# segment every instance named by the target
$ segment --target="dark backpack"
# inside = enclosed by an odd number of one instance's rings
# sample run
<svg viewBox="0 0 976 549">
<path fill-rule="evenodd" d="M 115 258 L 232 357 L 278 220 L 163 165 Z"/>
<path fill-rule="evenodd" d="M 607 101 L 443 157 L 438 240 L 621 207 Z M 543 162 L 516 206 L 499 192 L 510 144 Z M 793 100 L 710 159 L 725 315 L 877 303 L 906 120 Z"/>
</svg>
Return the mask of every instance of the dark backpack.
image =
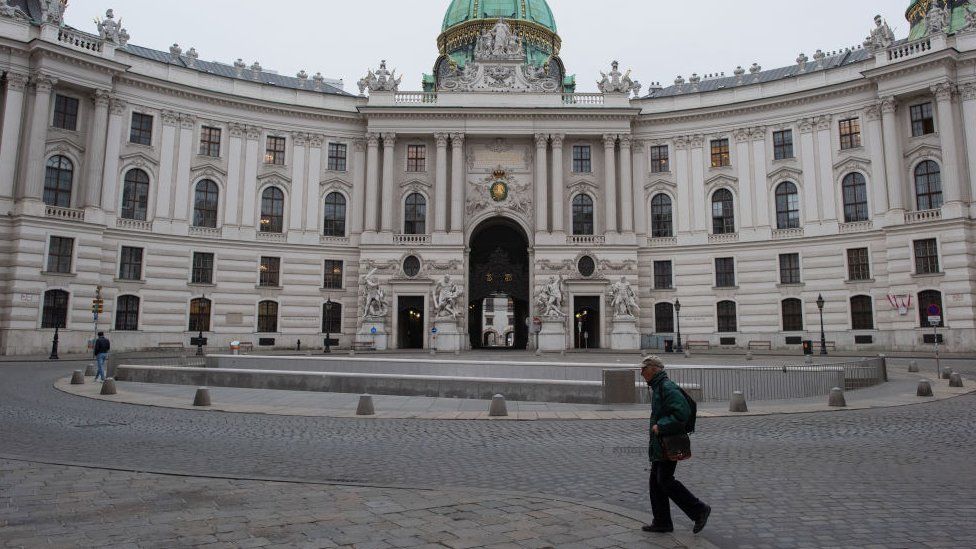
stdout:
<svg viewBox="0 0 976 549">
<path fill-rule="evenodd" d="M 690 409 L 689 419 L 685 424 L 685 433 L 690 434 L 695 432 L 697 416 L 697 403 L 687 392 L 676 383 L 675 385 L 687 401 Z M 663 403 L 664 400 L 662 395 L 658 395 Z"/>
</svg>

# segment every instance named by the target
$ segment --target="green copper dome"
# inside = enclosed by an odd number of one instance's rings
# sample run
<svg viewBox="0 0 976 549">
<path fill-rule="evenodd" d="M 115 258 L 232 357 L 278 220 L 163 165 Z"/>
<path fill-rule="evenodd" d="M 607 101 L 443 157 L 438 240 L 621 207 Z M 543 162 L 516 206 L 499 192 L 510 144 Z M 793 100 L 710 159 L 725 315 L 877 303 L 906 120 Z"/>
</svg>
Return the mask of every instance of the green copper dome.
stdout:
<svg viewBox="0 0 976 549">
<path fill-rule="evenodd" d="M 554 17 L 550 8 L 545 0 L 452 0 L 444 19 L 442 32 L 466 22 L 481 19 L 496 19 L 501 18 L 531 22 L 546 28 L 556 34 L 557 29 Z"/>
<path fill-rule="evenodd" d="M 967 24 L 966 16 L 971 10 L 969 0 L 913 0 L 906 13 L 906 18 L 911 25 L 908 40 L 914 40 L 922 38 L 930 34 L 928 15 L 933 9 L 949 9 L 948 20 L 945 25 L 945 32 L 951 34 L 965 28 Z"/>
</svg>

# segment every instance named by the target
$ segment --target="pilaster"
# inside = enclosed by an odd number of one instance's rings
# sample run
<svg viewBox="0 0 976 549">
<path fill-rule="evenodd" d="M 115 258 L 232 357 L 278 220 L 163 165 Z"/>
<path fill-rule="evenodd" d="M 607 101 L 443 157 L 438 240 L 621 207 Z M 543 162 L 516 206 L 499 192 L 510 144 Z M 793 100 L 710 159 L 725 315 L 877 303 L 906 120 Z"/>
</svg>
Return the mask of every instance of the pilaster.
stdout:
<svg viewBox="0 0 976 549">
<path fill-rule="evenodd" d="M 306 176 L 305 171 L 308 135 L 303 133 L 293 133 L 291 139 L 293 148 L 292 161 L 289 220 L 288 227 L 289 231 L 300 231 L 303 226 L 303 214 L 306 195 Z"/>
<path fill-rule="evenodd" d="M 107 135 L 108 114 L 110 99 L 109 92 L 99 89 L 94 92 L 92 96 L 94 108 L 93 116 L 88 137 L 88 144 L 86 154 L 86 160 L 85 197 L 84 206 L 88 208 L 100 208 Z"/>
<path fill-rule="evenodd" d="M 565 169 L 563 156 L 564 138 L 564 134 L 553 134 L 551 137 L 552 155 L 552 164 L 551 231 L 559 236 L 565 232 L 565 215 L 564 211 L 565 207 L 565 190 L 564 175 Z"/>
<path fill-rule="evenodd" d="M 882 218 L 888 210 L 888 196 L 884 174 L 885 159 L 883 142 L 881 103 L 869 106 L 865 112 L 867 143 L 873 169 L 873 176 L 871 180 L 871 196 L 873 205 L 872 218 Z M 842 211 L 839 215 L 839 220 L 843 222 Z"/>
<path fill-rule="evenodd" d="M 320 179 L 322 167 L 323 146 L 326 138 L 319 134 L 309 134 L 308 139 L 308 159 L 306 170 L 304 200 L 305 198 L 305 216 L 302 226 L 304 231 L 311 233 L 319 232 L 319 220 L 323 198 L 320 192 Z"/>
<path fill-rule="evenodd" d="M 535 134 L 536 151 L 535 158 L 536 171 L 534 184 L 535 194 L 535 232 L 545 232 L 548 230 L 548 211 L 547 196 L 548 176 L 547 169 L 548 159 L 547 150 L 549 137 L 548 134 Z"/>
<path fill-rule="evenodd" d="M 176 183 L 174 175 L 177 152 L 177 134 L 179 122 L 179 115 L 171 111 L 163 111 L 160 115 L 162 130 L 160 141 L 160 156 L 159 183 L 156 187 L 156 219 L 169 219 L 171 215 L 172 196 Z"/>
<path fill-rule="evenodd" d="M 237 123 L 231 123 L 229 127 L 228 156 L 228 172 L 224 202 L 224 225 L 237 226 L 239 219 L 240 197 L 243 188 L 242 179 L 243 171 L 242 167 L 244 137 L 246 129 L 244 125 Z"/>
<path fill-rule="evenodd" d="M 605 202 L 605 233 L 618 232 L 617 217 L 617 192 L 616 169 L 616 152 L 615 148 L 617 136 L 612 134 L 606 134 L 603 136 L 604 148 L 604 159 L 605 173 L 604 177 L 605 185 L 605 194 L 604 198 Z"/>
<path fill-rule="evenodd" d="M 120 153 L 122 145 L 124 121 L 124 115 L 127 110 L 127 104 L 122 100 L 112 96 L 109 106 L 109 115 L 103 171 L 102 192 L 102 210 L 108 212 L 117 212 L 117 202 Z"/>
<path fill-rule="evenodd" d="M 943 217 L 959 217 L 962 213 L 962 187 L 960 175 L 960 158 L 957 135 L 956 116 L 954 105 L 955 85 L 950 82 L 943 82 L 930 88 L 936 99 L 939 134 L 942 146 L 943 162 L 941 168 L 941 179 L 944 196 Z"/>
<path fill-rule="evenodd" d="M 385 133 L 382 135 L 383 141 L 383 168 L 382 191 L 382 214 L 381 231 L 385 233 L 391 233 L 393 230 L 394 209 L 398 207 L 399 203 L 394 194 L 395 160 L 395 151 L 396 133 Z"/>
<path fill-rule="evenodd" d="M 435 212 L 434 221 L 434 231 L 437 233 L 444 233 L 447 229 L 447 221 L 448 209 L 447 198 L 448 194 L 447 167 L 447 156 L 448 134 L 444 133 L 434 133 L 436 148 L 435 189 L 434 208 Z"/>
<path fill-rule="evenodd" d="M 39 201 L 43 199 L 45 164 L 44 160 L 46 147 L 46 140 L 50 114 L 50 100 L 53 87 L 58 80 L 46 74 L 38 73 L 32 77 L 35 89 L 34 105 L 31 115 L 27 154 L 27 164 L 25 168 L 24 188 L 22 194 L 23 198 Z"/>
<path fill-rule="evenodd" d="M 350 230 L 351 234 L 359 234 L 363 233 L 366 177 L 366 139 L 354 139 L 352 146 L 354 152 L 353 159 L 354 184 L 352 194 L 352 198 L 350 206 L 351 217 Z"/>
<path fill-rule="evenodd" d="M 766 140 L 767 132 L 765 128 L 759 127 L 751 130 L 753 171 L 752 184 L 754 205 L 753 214 L 754 226 L 758 229 L 771 228 L 769 201 L 769 193 L 767 189 L 767 153 Z"/>
<path fill-rule="evenodd" d="M 451 233 L 464 233 L 464 218 L 465 190 L 464 186 L 466 167 L 464 156 L 464 149 L 465 133 L 452 133 L 451 138 L 452 151 L 451 174 Z"/>
<path fill-rule="evenodd" d="M 262 129 L 258 127 L 248 126 L 245 132 L 244 184 L 244 189 L 242 195 L 242 204 L 241 227 L 253 230 L 257 229 L 257 211 L 256 200 L 258 167 L 263 160 L 259 144 L 262 133 Z"/>
<path fill-rule="evenodd" d="M 3 125 L 0 131 L 0 198 L 13 198 L 14 195 L 21 136 L 21 126 L 23 117 L 25 89 L 28 81 L 27 75 L 13 72 L 7 72 L 7 82 L 3 112 Z"/>
<path fill-rule="evenodd" d="M 689 142 L 688 138 L 682 136 L 674 138 L 674 147 L 675 153 L 674 170 L 677 181 L 677 198 L 673 206 L 676 210 L 676 216 L 677 233 L 684 234 L 690 232 L 693 224 L 692 191 L 691 193 Z"/>
<path fill-rule="evenodd" d="M 733 135 L 736 148 L 736 166 L 738 177 L 739 198 L 740 204 L 739 226 L 740 230 L 754 228 L 756 224 L 755 220 L 756 200 L 752 183 L 751 156 L 750 151 L 751 131 L 746 128 L 734 130 Z"/>
<path fill-rule="evenodd" d="M 972 204 L 971 209 L 971 217 L 976 217 L 976 83 L 971 82 L 960 86 L 960 93 L 963 115 L 963 122 L 965 145 L 965 151 L 969 180 L 969 199 Z"/>
<path fill-rule="evenodd" d="M 367 152 L 366 183 L 364 204 L 365 203 L 365 226 L 364 231 L 368 233 L 373 233 L 377 232 L 379 196 L 378 190 L 379 184 L 379 168 L 378 149 L 380 136 L 375 133 L 366 133 Z"/>
<path fill-rule="evenodd" d="M 889 208 L 889 220 L 900 224 L 904 222 L 903 214 L 906 207 L 902 171 L 902 162 L 901 143 L 899 127 L 896 115 L 898 105 L 893 97 L 882 98 L 881 105 L 885 163 Z"/>
<path fill-rule="evenodd" d="M 628 135 L 621 135 L 620 140 L 620 182 L 621 232 L 626 233 L 634 233 L 634 200 L 633 177 L 632 152 L 632 138 Z"/>
</svg>

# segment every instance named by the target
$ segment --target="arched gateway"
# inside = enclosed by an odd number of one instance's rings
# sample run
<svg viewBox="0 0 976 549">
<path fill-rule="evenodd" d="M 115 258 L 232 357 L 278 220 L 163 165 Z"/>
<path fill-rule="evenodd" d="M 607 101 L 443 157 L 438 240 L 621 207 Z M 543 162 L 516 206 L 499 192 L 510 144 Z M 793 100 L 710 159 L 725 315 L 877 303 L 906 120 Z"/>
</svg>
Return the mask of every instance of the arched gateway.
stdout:
<svg viewBox="0 0 976 549">
<path fill-rule="evenodd" d="M 530 309 L 530 293 L 528 239 L 523 229 L 516 223 L 505 218 L 492 218 L 480 224 L 473 232 L 470 239 L 469 272 L 469 332 L 471 347 L 475 349 L 526 349 L 528 342 L 528 328 L 525 321 Z M 511 333 L 514 337 L 486 338 L 485 334 L 489 332 L 503 334 Z"/>
</svg>

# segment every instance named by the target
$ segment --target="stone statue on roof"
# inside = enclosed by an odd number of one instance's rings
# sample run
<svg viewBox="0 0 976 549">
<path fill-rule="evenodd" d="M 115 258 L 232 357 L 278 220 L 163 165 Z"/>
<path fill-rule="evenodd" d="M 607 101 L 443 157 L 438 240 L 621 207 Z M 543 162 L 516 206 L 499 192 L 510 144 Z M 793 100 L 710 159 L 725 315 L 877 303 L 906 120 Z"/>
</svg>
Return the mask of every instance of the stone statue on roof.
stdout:
<svg viewBox="0 0 976 549">
<path fill-rule="evenodd" d="M 601 72 L 602 80 L 597 82 L 599 90 L 603 93 L 622 93 L 627 94 L 632 92 L 635 88 L 635 84 L 630 76 L 631 72 L 629 69 L 625 75 L 619 71 L 619 62 L 613 61 L 611 67 L 611 72 L 608 74 Z"/>
<path fill-rule="evenodd" d="M 863 45 L 871 51 L 876 51 L 888 48 L 895 42 L 895 35 L 887 23 L 879 14 L 874 17 L 875 27 L 871 30 L 869 35 Z"/>
<path fill-rule="evenodd" d="M 114 10 L 108 9 L 105 15 L 105 19 L 96 21 L 98 31 L 100 36 L 103 40 L 125 46 L 129 38 L 127 31 L 121 25 L 121 19 L 117 22 L 114 17 Z"/>
<path fill-rule="evenodd" d="M 379 69 L 375 71 L 368 71 L 366 76 L 358 82 L 361 96 L 367 89 L 371 92 L 376 91 L 390 91 L 397 92 L 403 75 L 396 77 L 395 70 L 391 71 L 387 70 L 386 60 L 382 60 Z"/>
<path fill-rule="evenodd" d="M 976 0 L 970 0 L 965 6 L 966 10 L 965 13 L 965 19 L 966 23 L 963 30 L 976 30 Z"/>
<path fill-rule="evenodd" d="M 28 19 L 28 16 L 17 6 L 10 4 L 10 0 L 0 0 L 0 15 L 1 17 Z"/>
<path fill-rule="evenodd" d="M 943 34 L 948 32 L 951 27 L 951 10 L 948 6 L 946 1 L 943 0 L 942 7 L 938 7 L 938 0 L 935 0 L 931 5 L 927 14 L 926 19 L 930 36 L 931 34 Z"/>
</svg>

